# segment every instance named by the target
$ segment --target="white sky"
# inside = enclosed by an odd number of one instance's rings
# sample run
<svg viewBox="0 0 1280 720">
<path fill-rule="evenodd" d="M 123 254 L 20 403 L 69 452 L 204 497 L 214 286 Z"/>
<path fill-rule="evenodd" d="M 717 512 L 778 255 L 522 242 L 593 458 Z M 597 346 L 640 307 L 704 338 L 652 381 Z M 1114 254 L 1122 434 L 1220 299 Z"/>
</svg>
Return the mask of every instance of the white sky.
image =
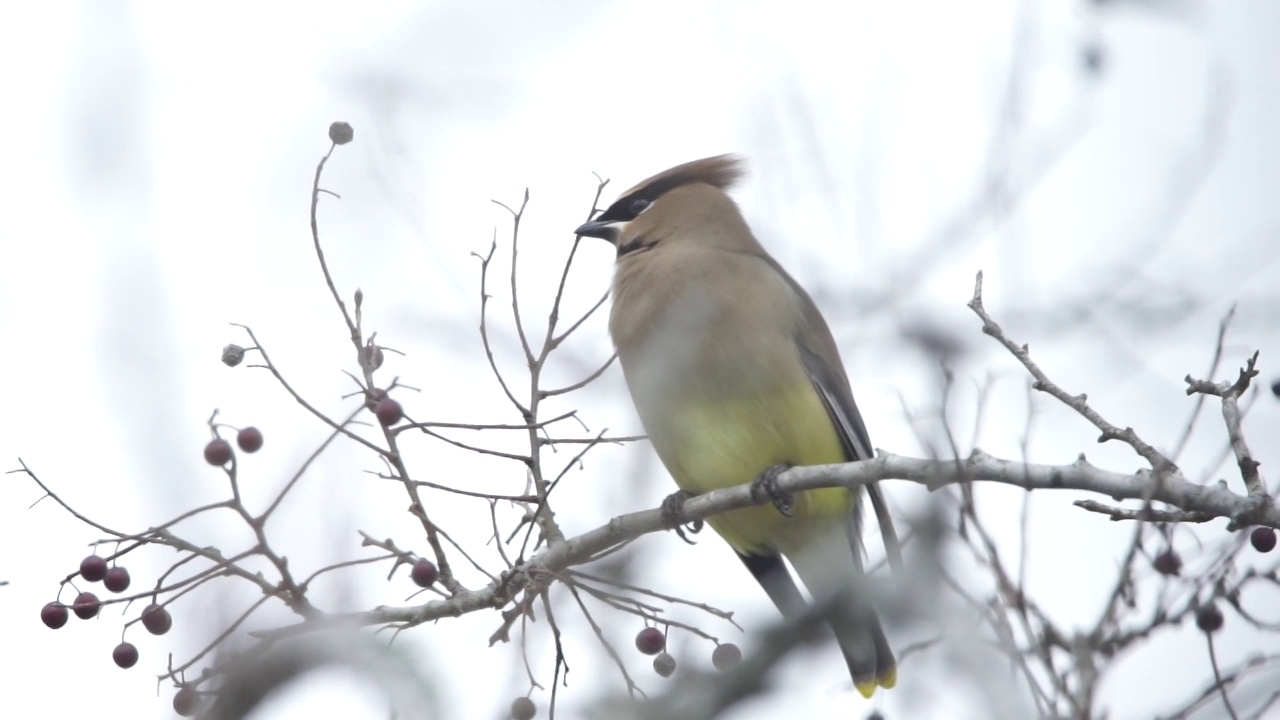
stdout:
<svg viewBox="0 0 1280 720">
<path fill-rule="evenodd" d="M 595 186 L 592 170 L 614 179 L 605 199 L 655 171 L 692 158 L 734 150 L 751 158 L 751 180 L 736 194 L 761 238 L 816 296 L 832 322 L 876 446 L 908 455 L 922 451 L 901 407 L 927 415 L 937 403 L 936 368 L 903 334 L 921 325 L 951 333 L 965 346 L 954 416 L 967 442 L 974 382 L 1000 375 L 978 444 L 994 454 L 1018 457 L 1026 419 L 1025 381 L 965 309 L 976 269 L 986 270 L 988 307 L 1062 385 L 1163 448 L 1174 444 L 1190 408 L 1180 378 L 1206 368 L 1219 318 L 1238 301 L 1225 368 L 1261 349 L 1265 379 L 1276 377 L 1280 214 L 1273 196 L 1280 185 L 1280 6 L 1266 1 L 908 3 L 792 3 L 224 3 L 200 11 L 179 3 L 28 3 L 6 7 L 0 21 L 0 325 L 4 410 L 0 415 L 0 470 L 24 460 L 80 510 L 115 529 L 137 529 L 225 493 L 225 481 L 200 459 L 208 413 L 265 430 L 266 449 L 243 464 L 248 497 L 267 499 L 326 436 L 263 371 L 223 368 L 217 356 L 225 343 L 247 341 L 229 322 L 250 324 L 289 379 L 320 407 L 339 415 L 351 365 L 343 329 L 316 269 L 306 219 L 309 186 L 330 120 L 351 121 L 357 140 L 334 155 L 324 185 L 343 197 L 322 203 L 322 238 L 344 294 L 365 290 L 367 323 L 407 357 L 392 356 L 386 371 L 423 391 L 403 398 L 415 418 L 517 423 L 484 366 L 477 336 L 477 253 L 509 233 L 508 217 L 490 199 L 516 204 L 530 187 L 521 269 L 527 318 L 540 318 Z M 53 716 L 168 717 L 168 688 L 151 697 L 167 651 L 182 660 L 249 596 L 211 590 L 174 606 L 175 631 L 161 639 L 129 631 L 143 658 L 127 673 L 109 661 L 121 627 L 119 609 L 51 633 L 36 616 L 99 534 L 63 514 L 23 477 L 7 475 L 0 497 L 0 619 L 9 643 L 5 706 Z M 359 555 L 357 528 L 422 551 L 402 495 L 363 474 L 376 459 L 341 443 L 310 474 L 273 536 L 296 568 Z M 1093 620 L 1127 529 L 1070 507 L 1071 496 L 1035 497 L 1028 587 L 1068 627 Z M 453 717 L 497 717 L 523 686 L 515 646 L 485 646 L 497 615 L 477 614 L 407 635 Z M 690 549 L 669 536 L 645 539 L 634 571 L 644 584 L 734 610 L 749 628 L 772 621 L 772 607 L 724 547 L 709 536 Z M 595 450 L 559 494 L 558 514 L 567 532 L 585 531 L 619 513 L 653 506 L 672 488 L 644 446 Z M 1199 637 L 1169 634 L 1123 660 L 1103 694 L 1113 718 L 1146 717 L 1195 693 L 1210 675 Z M 832 648 L 787 662 L 776 695 L 731 713 L 732 718 L 861 716 L 867 706 L 842 686 L 844 666 Z M 1112 470 L 1136 469 L 1131 453 L 1095 444 L 1096 431 L 1041 397 L 1029 450 L 1041 462 L 1069 462 L 1079 451 Z M 521 490 L 520 469 L 415 440 L 407 460 L 431 479 L 497 492 Z M 909 716 L 980 717 L 972 691 L 928 663 L 903 666 L 903 690 L 878 702 L 891 719 L 912 697 L 929 699 Z M 568 624 L 572 685 L 560 695 L 566 718 L 621 684 L 584 624 Z M 593 430 L 637 431 L 619 372 L 549 410 L 579 409 Z M 318 590 L 335 608 L 406 603 L 409 581 L 372 571 Z M 607 287 L 612 257 L 605 244 L 584 244 L 570 281 L 569 307 L 584 308 Z M 938 241 L 997 170 L 1007 169 L 1009 212 Z M 552 381 L 573 381 L 610 352 L 603 322 L 595 321 L 549 371 Z M 316 684 L 272 714 L 320 702 L 379 718 L 371 697 L 336 681 Z M 1265 472 L 1277 463 L 1278 403 L 1261 397 L 1247 424 Z M 481 547 L 488 515 L 473 503 L 438 499 L 455 537 Z M 1213 411 L 1185 458 L 1187 472 L 1210 472 L 1223 434 Z M 979 491 L 1014 554 L 1020 494 Z M 193 525 L 190 537 L 232 552 L 246 536 L 225 516 Z M 1228 616 L 1226 660 L 1278 645 Z M 139 588 L 166 568 L 172 556 L 156 551 L 127 563 Z M 529 640 L 541 682 L 551 683 L 545 624 Z M 601 610 L 624 652 L 640 622 Z M 645 657 L 623 652 L 645 688 L 662 690 Z M 1085 46 L 1102 48 L 1101 74 L 1081 71 Z M 681 662 L 705 664 L 709 649 L 689 647 Z M 506 333 L 503 368 L 521 370 Z M 505 321 L 505 274 L 492 307 Z M 1208 542 L 1224 535 L 1217 522 L 1196 532 Z M 919 494 L 894 488 L 906 508 Z"/>
</svg>

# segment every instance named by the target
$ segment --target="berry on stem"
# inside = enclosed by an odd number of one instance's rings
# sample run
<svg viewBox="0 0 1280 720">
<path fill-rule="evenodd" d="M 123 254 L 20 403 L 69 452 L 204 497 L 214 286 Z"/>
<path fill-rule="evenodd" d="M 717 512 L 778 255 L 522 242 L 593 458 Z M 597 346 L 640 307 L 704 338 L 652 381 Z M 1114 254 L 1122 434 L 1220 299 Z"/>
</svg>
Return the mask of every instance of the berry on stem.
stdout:
<svg viewBox="0 0 1280 720">
<path fill-rule="evenodd" d="M 664 633 L 656 627 L 646 627 L 637 634 L 635 641 L 635 645 L 640 652 L 649 655 L 655 655 L 662 652 L 665 648 L 665 643 L 666 639 Z"/>
<path fill-rule="evenodd" d="M 379 422 L 385 427 L 389 427 L 396 424 L 403 419 L 403 409 L 399 402 L 389 397 L 384 397 L 377 402 L 374 412 Z"/>
<path fill-rule="evenodd" d="M 121 593 L 128 589 L 131 580 L 127 569 L 121 566 L 115 566 L 108 570 L 103 581 L 105 587 L 110 591 L 114 593 Z"/>
<path fill-rule="evenodd" d="M 139 654 L 137 649 L 133 644 L 126 642 L 122 642 L 113 649 L 113 660 L 120 668 L 127 669 L 133 667 L 137 662 L 139 658 Z"/>
<path fill-rule="evenodd" d="M 172 625 L 172 618 L 169 612 L 162 606 L 154 603 L 145 607 L 141 614 L 141 621 L 145 628 L 153 635 L 163 635 L 171 629 Z"/>
<path fill-rule="evenodd" d="M 83 592 L 78 595 L 73 603 L 72 608 L 73 612 L 81 619 L 90 619 L 94 617 L 98 614 L 101 603 L 95 594 L 91 592 Z"/>
<path fill-rule="evenodd" d="M 197 692 L 189 688 L 181 688 L 175 695 L 172 703 L 174 711 L 181 717 L 190 717 L 195 715 L 199 700 L 199 696 Z"/>
<path fill-rule="evenodd" d="M 1250 540 L 1255 550 L 1261 553 L 1268 553 L 1276 547 L 1277 543 L 1277 537 L 1276 532 L 1273 528 L 1267 527 L 1257 527 L 1251 533 Z"/>
<path fill-rule="evenodd" d="M 220 467 L 225 465 L 232 459 L 232 449 L 230 443 L 224 439 L 220 438 L 215 438 L 208 443 L 204 449 L 204 459 L 211 465 Z"/>
<path fill-rule="evenodd" d="M 41 609 L 41 619 L 44 624 L 51 629 L 58 629 L 62 627 L 67 623 L 69 616 L 67 606 L 57 602 L 49 602 Z"/>
<path fill-rule="evenodd" d="M 1182 565 L 1181 557 L 1171 549 L 1166 549 L 1154 558 L 1153 565 L 1157 572 L 1166 576 L 1179 576 Z"/>
<path fill-rule="evenodd" d="M 715 668 L 722 671 L 727 670 L 737 665 L 742 659 L 742 653 L 739 647 L 732 643 L 724 643 L 717 646 L 713 652 L 712 657 L 712 663 Z"/>
<path fill-rule="evenodd" d="M 662 652 L 654 658 L 653 666 L 656 673 L 660 676 L 665 678 L 671 676 L 676 669 L 677 664 L 673 656 L 666 652 Z"/>
<path fill-rule="evenodd" d="M 537 709 L 535 704 L 529 697 L 518 697 L 512 702 L 511 709 L 511 718 L 514 720 L 532 720 L 536 715 Z"/>
<path fill-rule="evenodd" d="M 108 566 L 106 560 L 97 555 L 91 555 L 84 558 L 80 564 L 80 574 L 85 581 L 90 582 L 97 582 L 103 580 L 108 571 Z"/>
<path fill-rule="evenodd" d="M 1214 604 L 1210 603 L 1197 609 L 1195 615 L 1197 628 L 1207 633 L 1212 633 L 1218 631 L 1222 627 L 1224 620 L 1222 613 Z"/>
<path fill-rule="evenodd" d="M 236 440 L 239 448 L 246 453 L 253 453 L 262 448 L 264 440 L 262 432 L 257 428 L 252 426 L 241 429 L 237 434 Z"/>
<path fill-rule="evenodd" d="M 411 579 L 420 587 L 426 588 L 435 583 L 439 576 L 439 571 L 435 564 L 427 558 L 420 558 L 414 564 L 411 571 Z"/>
</svg>

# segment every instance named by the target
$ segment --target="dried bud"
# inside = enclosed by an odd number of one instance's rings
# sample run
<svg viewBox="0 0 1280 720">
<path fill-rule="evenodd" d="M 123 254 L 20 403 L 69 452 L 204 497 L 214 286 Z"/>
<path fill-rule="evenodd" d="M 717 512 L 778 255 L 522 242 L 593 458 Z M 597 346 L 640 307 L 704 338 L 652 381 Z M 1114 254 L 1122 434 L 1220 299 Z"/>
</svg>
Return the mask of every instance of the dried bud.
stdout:
<svg viewBox="0 0 1280 720">
<path fill-rule="evenodd" d="M 360 357 L 360 362 L 363 367 L 371 371 L 377 370 L 382 366 L 384 359 L 384 354 L 382 348 L 370 341 L 365 347 L 361 348 Z"/>
<path fill-rule="evenodd" d="M 339 121 L 331 124 L 328 131 L 329 138 L 335 145 L 343 145 L 352 141 L 353 137 L 353 129 L 349 123 Z"/>
<path fill-rule="evenodd" d="M 221 359 L 223 363 L 229 367 L 234 367 L 240 364 L 243 360 L 246 352 L 244 348 L 235 344 L 229 344 L 223 348 Z"/>
</svg>

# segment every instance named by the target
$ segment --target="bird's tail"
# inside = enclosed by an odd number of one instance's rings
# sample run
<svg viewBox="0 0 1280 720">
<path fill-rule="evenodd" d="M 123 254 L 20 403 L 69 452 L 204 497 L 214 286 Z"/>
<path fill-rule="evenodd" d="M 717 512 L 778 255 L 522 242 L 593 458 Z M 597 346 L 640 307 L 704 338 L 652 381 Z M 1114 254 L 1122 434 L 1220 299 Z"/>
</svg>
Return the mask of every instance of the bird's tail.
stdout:
<svg viewBox="0 0 1280 720">
<path fill-rule="evenodd" d="M 869 607 L 859 608 L 860 603 L 856 600 L 845 602 L 833 612 L 828 621 L 835 633 L 855 686 L 861 695 L 870 699 L 878 686 L 890 690 L 896 683 L 896 662 L 876 613 Z"/>
<path fill-rule="evenodd" d="M 814 523 L 804 542 L 785 553 L 816 602 L 829 608 L 826 620 L 835 633 L 855 686 L 864 697 L 871 697 L 877 687 L 892 688 L 896 683 L 896 662 L 870 598 L 871 589 L 863 572 L 861 553 L 855 539 L 841 523 Z"/>
</svg>

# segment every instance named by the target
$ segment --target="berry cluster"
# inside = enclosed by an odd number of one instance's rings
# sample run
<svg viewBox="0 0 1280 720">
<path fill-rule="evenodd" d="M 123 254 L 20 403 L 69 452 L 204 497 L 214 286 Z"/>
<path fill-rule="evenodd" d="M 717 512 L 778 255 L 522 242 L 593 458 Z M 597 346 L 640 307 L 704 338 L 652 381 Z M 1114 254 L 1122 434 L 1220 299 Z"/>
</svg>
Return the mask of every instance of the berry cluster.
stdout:
<svg viewBox="0 0 1280 720">
<path fill-rule="evenodd" d="M 677 665 L 675 658 L 666 651 L 666 634 L 656 627 L 644 627 L 637 635 L 635 641 L 636 648 L 642 653 L 655 656 L 653 664 L 654 670 L 661 677 L 669 677 L 675 672 Z M 726 671 L 737 665 L 742 660 L 742 653 L 739 647 L 732 643 L 719 643 L 712 654 L 712 664 L 717 670 Z"/>
<path fill-rule="evenodd" d="M 55 630 L 66 626 L 71 612 L 81 619 L 87 620 L 97 617 L 104 603 L 94 592 L 84 591 L 79 593 L 69 605 L 56 600 L 48 603 L 41 608 L 41 621 L 48 627 Z M 85 557 L 80 564 L 78 574 L 86 583 L 101 583 L 106 590 L 114 594 L 124 593 L 130 587 L 131 579 L 128 569 L 120 565 L 108 563 L 110 559 L 95 554 Z M 135 620 L 129 622 L 126 626 L 138 621 L 152 635 L 161 636 L 169 632 L 174 624 L 170 611 L 153 596 L 152 602 L 144 607 Z M 216 437 L 204 446 L 203 457 L 211 466 L 224 467 L 234 459 L 234 451 L 230 441 Z M 194 715 L 198 709 L 200 693 L 191 688 L 181 687 L 173 700 L 173 707 L 178 714 L 184 717 Z M 236 432 L 235 441 L 240 451 L 253 454 L 263 447 L 264 435 L 257 427 L 246 427 Z M 122 639 L 112 652 L 113 661 L 119 668 L 131 668 L 139 662 L 139 651 L 135 645 Z M 130 602 L 147 594 L 113 599 L 105 602 Z"/>
<path fill-rule="evenodd" d="M 48 628 L 56 630 L 66 626 L 71 612 L 84 621 L 97 617 L 104 603 L 94 592 L 85 591 L 79 593 L 69 606 L 56 600 L 43 605 L 40 615 L 41 620 Z M 114 594 L 122 593 L 130 587 L 131 579 L 128 570 L 120 565 L 109 566 L 107 559 L 95 554 L 87 556 L 81 561 L 78 573 L 83 580 L 90 583 L 101 582 L 108 591 Z M 142 610 L 138 619 L 147 631 L 157 636 L 166 634 L 172 627 L 172 617 L 164 606 L 153 602 Z M 122 640 L 112 651 L 113 662 L 119 667 L 125 669 L 132 668 L 140 660 L 137 646 Z M 194 703 L 184 702 L 183 707 L 190 707 L 188 715 L 194 712 Z M 178 697 L 174 697 L 174 708 L 182 714 Z"/>
<path fill-rule="evenodd" d="M 204 459 L 211 465 L 219 467 L 224 466 L 232 460 L 234 454 L 230 443 L 225 439 L 220 437 L 212 439 L 204 448 Z M 247 427 L 238 431 L 236 438 L 237 445 L 244 453 L 255 453 L 263 447 L 264 439 L 262 432 L 257 427 Z"/>
<path fill-rule="evenodd" d="M 654 656 L 653 666 L 655 673 L 664 678 L 672 676 L 677 668 L 677 663 L 674 657 L 666 651 L 666 634 L 657 627 L 646 626 L 635 636 L 635 645 L 638 651 L 646 655 Z M 732 643 L 718 643 L 711 657 L 712 664 L 717 670 L 726 671 L 740 663 L 743 657 L 740 648 Z M 528 697 L 518 697 L 513 701 L 510 712 L 511 720 L 532 720 L 536 715 L 537 707 L 533 700 Z M 429 561 L 419 560 L 419 564 Z"/>
<path fill-rule="evenodd" d="M 1223 627 L 1224 616 L 1212 601 L 1198 607 L 1195 612 L 1195 620 L 1197 628 L 1206 633 L 1215 633 Z M 1179 554 L 1171 548 L 1167 548 L 1152 559 L 1153 568 L 1160 574 L 1166 576 L 1179 576 L 1182 570 L 1183 562 Z M 1269 527 L 1256 527 L 1250 532 L 1249 539 L 1254 549 L 1260 553 L 1268 553 L 1275 549 L 1277 542 L 1276 530 Z"/>
</svg>

